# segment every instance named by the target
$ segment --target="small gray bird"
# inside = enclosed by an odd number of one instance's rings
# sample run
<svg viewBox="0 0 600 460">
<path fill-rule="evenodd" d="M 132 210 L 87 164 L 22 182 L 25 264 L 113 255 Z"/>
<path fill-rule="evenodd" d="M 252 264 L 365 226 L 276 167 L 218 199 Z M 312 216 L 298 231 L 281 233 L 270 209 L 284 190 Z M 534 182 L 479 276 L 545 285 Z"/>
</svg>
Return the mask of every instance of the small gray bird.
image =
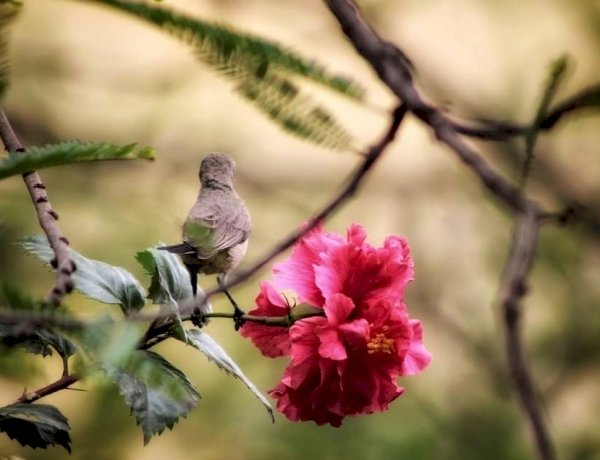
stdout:
<svg viewBox="0 0 600 460">
<path fill-rule="evenodd" d="M 223 153 L 210 153 L 202 159 L 199 174 L 201 188 L 196 201 L 183 224 L 183 243 L 159 248 L 179 255 L 189 273 L 194 297 L 196 299 L 198 274 L 217 274 L 217 281 L 220 288 L 224 287 L 228 275 L 240 262 L 246 252 L 251 226 L 250 216 L 247 208 L 234 189 L 233 179 L 235 164 L 231 157 Z M 244 314 L 228 291 L 223 290 L 233 306 L 237 330 L 241 324 L 240 319 Z M 202 315 L 198 307 L 191 319 L 197 325 L 202 325 Z"/>
</svg>

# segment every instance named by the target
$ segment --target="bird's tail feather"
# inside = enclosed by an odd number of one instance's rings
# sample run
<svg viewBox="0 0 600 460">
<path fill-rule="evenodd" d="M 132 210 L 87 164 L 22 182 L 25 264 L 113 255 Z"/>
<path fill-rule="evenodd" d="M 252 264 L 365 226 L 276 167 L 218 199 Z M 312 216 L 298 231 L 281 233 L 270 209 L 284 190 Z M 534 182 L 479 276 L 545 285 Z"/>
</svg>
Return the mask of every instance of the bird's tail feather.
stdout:
<svg viewBox="0 0 600 460">
<path fill-rule="evenodd" d="M 186 254 L 195 254 L 196 250 L 193 246 L 186 242 L 183 243 L 158 247 L 157 249 L 161 250 L 165 250 L 172 253 L 181 255 Z"/>
</svg>

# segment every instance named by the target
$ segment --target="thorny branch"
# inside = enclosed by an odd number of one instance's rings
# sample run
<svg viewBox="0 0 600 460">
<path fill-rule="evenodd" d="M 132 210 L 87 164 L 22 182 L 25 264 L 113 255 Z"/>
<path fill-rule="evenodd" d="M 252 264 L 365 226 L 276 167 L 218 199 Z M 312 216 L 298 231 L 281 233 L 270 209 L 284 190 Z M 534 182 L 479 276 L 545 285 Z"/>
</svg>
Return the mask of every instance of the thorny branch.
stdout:
<svg viewBox="0 0 600 460">
<path fill-rule="evenodd" d="M 32 403 L 44 397 L 61 390 L 67 389 L 71 385 L 82 379 L 78 374 L 68 374 L 61 377 L 61 378 L 54 382 L 37 390 L 30 392 L 24 392 L 22 396 L 17 399 L 14 403 Z"/>
<path fill-rule="evenodd" d="M 60 216 L 52 208 L 47 194 L 46 188 L 37 172 L 31 171 L 23 174 L 23 178 L 32 200 L 37 213 L 39 223 L 47 237 L 55 256 L 51 263 L 56 270 L 56 280 L 46 299 L 46 303 L 53 306 L 59 305 L 65 295 L 73 290 L 73 282 L 71 276 L 76 268 L 74 262 L 70 259 L 68 248 L 69 242 L 61 232 L 56 222 Z M 14 132 L 4 111 L 0 108 L 0 137 L 10 155 L 17 155 L 25 153 L 25 149 Z"/>
</svg>

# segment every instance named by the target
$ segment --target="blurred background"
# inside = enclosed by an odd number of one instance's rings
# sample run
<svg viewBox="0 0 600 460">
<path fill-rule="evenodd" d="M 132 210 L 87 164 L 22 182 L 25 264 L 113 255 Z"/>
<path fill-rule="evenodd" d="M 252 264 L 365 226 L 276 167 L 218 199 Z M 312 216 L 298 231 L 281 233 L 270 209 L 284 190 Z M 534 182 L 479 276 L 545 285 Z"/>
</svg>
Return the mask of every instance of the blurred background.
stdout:
<svg viewBox="0 0 600 460">
<path fill-rule="evenodd" d="M 429 130 L 410 117 L 357 196 L 328 222 L 326 228 L 343 233 L 351 222 L 363 223 L 376 246 L 389 234 L 402 234 L 410 241 L 417 276 L 406 292 L 411 315 L 424 321 L 425 343 L 434 360 L 423 374 L 400 381 L 408 390 L 383 414 L 347 419 L 340 429 L 290 422 L 279 414 L 273 426 L 259 403 L 241 384 L 216 369 L 197 352 L 178 343 L 165 343 L 156 348 L 187 374 L 203 396 L 196 411 L 143 448 L 141 431 L 115 389 L 104 381 L 89 379 L 85 392 L 63 391 L 42 400 L 58 407 L 71 420 L 73 459 L 262 459 L 266 458 L 381 459 L 524 459 L 533 457 L 529 434 L 506 375 L 503 333 L 495 299 L 512 229 L 511 220 L 451 152 L 437 144 Z M 202 156 L 209 151 L 227 151 L 237 161 L 237 188 L 253 214 L 253 231 L 245 265 L 251 264 L 333 195 L 360 158 L 355 152 L 332 152 L 287 135 L 232 91 L 232 85 L 196 60 L 189 48 L 156 28 L 117 11 L 86 2 L 28 0 L 11 28 L 12 82 L 3 105 L 23 143 L 29 146 L 75 138 L 155 146 L 159 157 L 154 162 L 94 163 L 41 171 L 63 233 L 81 254 L 126 268 L 148 284 L 133 254 L 159 241 L 178 242 L 181 224 L 198 191 L 197 169 Z M 457 0 L 450 2 L 399 0 L 360 2 L 369 21 L 386 38 L 398 44 L 415 63 L 417 82 L 430 99 L 459 117 L 532 120 L 551 62 L 565 52 L 571 57 L 572 70 L 558 97 L 565 97 L 598 80 L 600 64 L 600 2 L 596 0 Z M 560 459 L 600 459 L 600 118 L 572 116 L 539 140 L 529 193 L 555 210 L 575 201 L 587 208 L 583 221 L 564 229 L 545 227 L 524 308 L 524 343 Z M 348 44 L 324 4 L 316 0 L 168 0 L 165 5 L 277 41 L 364 84 L 370 104 L 358 105 L 311 86 L 307 91 L 330 108 L 362 148 L 380 138 L 395 100 Z M 0 181 L 0 278 L 41 297 L 46 294 L 54 277 L 13 244 L 23 236 L 40 232 L 27 191 L 19 178 Z M 213 320 L 207 329 L 263 391 L 275 386 L 286 360 L 268 360 L 234 332 L 230 322 Z M 0 362 L 0 405 L 8 404 L 22 393 L 24 381 L 30 391 L 57 378 L 61 368 L 58 358 L 42 358 L 22 353 L 21 359 Z M 506 174 L 516 178 L 516 161 L 524 147 L 517 142 L 502 145 L 474 143 L 480 153 Z M 62 447 L 33 451 L 1 436 L 0 458 L 57 459 L 69 457 Z M 240 304 L 251 307 L 260 282 L 271 276 L 267 269 L 233 292 Z M 107 308 L 73 294 L 65 303 L 91 318 Z M 218 297 L 213 307 L 228 311 L 228 304 Z M 215 278 L 202 279 L 203 287 L 213 287 Z"/>
</svg>

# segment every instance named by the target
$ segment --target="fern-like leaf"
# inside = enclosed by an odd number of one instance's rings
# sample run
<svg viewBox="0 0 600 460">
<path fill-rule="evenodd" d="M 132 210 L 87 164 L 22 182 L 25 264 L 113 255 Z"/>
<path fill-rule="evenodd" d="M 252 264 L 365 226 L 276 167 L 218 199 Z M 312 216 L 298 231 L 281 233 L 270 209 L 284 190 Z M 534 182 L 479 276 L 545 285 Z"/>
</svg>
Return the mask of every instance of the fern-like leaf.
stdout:
<svg viewBox="0 0 600 460">
<path fill-rule="evenodd" d="M 170 33 L 190 46 L 201 61 L 236 83 L 236 91 L 252 102 L 270 118 L 288 132 L 332 149 L 345 149 L 351 144 L 351 138 L 327 111 L 306 96 L 301 95 L 299 88 L 286 76 L 291 75 L 303 77 L 355 100 L 362 100 L 364 91 L 348 78 L 328 73 L 323 67 L 271 42 L 258 37 L 235 31 L 230 28 L 186 16 L 158 6 L 121 0 L 94 0 L 99 3 L 114 7 L 143 19 Z"/>
<path fill-rule="evenodd" d="M 13 154 L 0 160 L 0 180 L 12 176 L 25 173 L 34 170 L 55 166 L 85 161 L 143 159 L 154 160 L 154 150 L 148 147 L 138 149 L 135 144 L 120 146 L 107 143 L 69 141 L 62 143 L 30 148 L 25 153 Z"/>
</svg>

